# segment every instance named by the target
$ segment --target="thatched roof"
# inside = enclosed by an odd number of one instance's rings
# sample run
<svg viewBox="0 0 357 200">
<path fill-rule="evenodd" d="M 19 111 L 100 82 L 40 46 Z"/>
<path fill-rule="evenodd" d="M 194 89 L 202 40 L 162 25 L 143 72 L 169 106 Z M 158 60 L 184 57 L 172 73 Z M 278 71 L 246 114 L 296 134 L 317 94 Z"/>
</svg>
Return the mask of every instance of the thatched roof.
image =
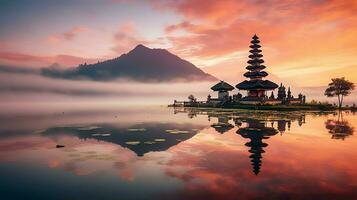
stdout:
<svg viewBox="0 0 357 200">
<path fill-rule="evenodd" d="M 252 77 L 263 77 L 268 76 L 268 73 L 264 71 L 258 71 L 260 72 L 256 71 L 251 71 L 244 73 L 244 76 L 249 78 Z"/>
<path fill-rule="evenodd" d="M 249 47 L 253 49 L 256 49 L 261 48 L 261 45 L 260 45 L 256 43 L 253 44 L 249 46 Z"/>
<path fill-rule="evenodd" d="M 271 81 L 267 80 L 250 80 L 248 81 L 246 80 L 236 85 L 237 88 L 241 90 L 261 89 L 272 90 L 278 88 L 278 85 Z"/>
<path fill-rule="evenodd" d="M 259 64 L 264 63 L 264 60 L 262 59 L 257 58 L 249 60 L 248 59 L 247 63 L 253 65 L 255 65 L 259 63 Z"/>
<path fill-rule="evenodd" d="M 220 82 L 210 88 L 214 91 L 230 91 L 234 89 L 234 87 L 227 83 L 223 81 L 220 81 Z"/>
<path fill-rule="evenodd" d="M 261 70 L 266 68 L 266 66 L 264 65 L 249 65 L 245 68 L 248 70 L 252 70 L 261 69 Z"/>
<path fill-rule="evenodd" d="M 250 54 L 248 57 L 252 59 L 256 58 L 260 58 L 264 56 L 263 55 L 259 53 L 252 53 L 254 54 Z"/>
</svg>

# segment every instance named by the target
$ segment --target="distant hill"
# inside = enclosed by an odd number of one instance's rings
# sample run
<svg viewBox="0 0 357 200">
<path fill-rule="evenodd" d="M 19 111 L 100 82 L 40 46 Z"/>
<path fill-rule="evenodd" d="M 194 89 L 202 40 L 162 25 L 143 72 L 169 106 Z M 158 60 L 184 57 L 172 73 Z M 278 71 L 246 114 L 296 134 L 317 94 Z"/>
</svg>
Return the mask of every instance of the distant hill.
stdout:
<svg viewBox="0 0 357 200">
<path fill-rule="evenodd" d="M 152 49 L 142 45 L 138 45 L 128 53 L 116 58 L 94 64 L 82 64 L 75 68 L 66 70 L 53 68 L 46 68 L 41 71 L 43 75 L 56 78 L 71 79 L 78 79 L 85 78 L 95 80 L 111 80 L 119 78 L 126 78 L 141 81 L 172 81 L 179 80 L 186 81 L 209 80 L 218 80 L 211 75 L 204 72 L 188 61 L 184 60 L 164 49 Z"/>
</svg>

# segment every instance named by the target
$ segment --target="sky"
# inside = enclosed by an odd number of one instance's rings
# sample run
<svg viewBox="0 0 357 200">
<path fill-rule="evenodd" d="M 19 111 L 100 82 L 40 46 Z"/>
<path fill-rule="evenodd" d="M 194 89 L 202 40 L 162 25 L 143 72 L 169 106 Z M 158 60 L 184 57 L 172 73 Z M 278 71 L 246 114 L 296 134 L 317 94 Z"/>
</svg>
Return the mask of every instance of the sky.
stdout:
<svg viewBox="0 0 357 200">
<path fill-rule="evenodd" d="M 355 59 L 357 52 L 357 1 L 325 0 L 269 0 L 265 1 L 251 0 L 146 0 L 65 0 L 61 1 L 49 0 L 0 0 L 0 65 L 20 66 L 30 68 L 48 66 L 56 62 L 63 66 L 72 67 L 85 62 L 94 63 L 98 61 L 116 57 L 131 50 L 138 44 L 143 44 L 151 48 L 164 48 L 219 78 L 235 85 L 244 78 L 242 74 L 245 70 L 251 36 L 256 34 L 260 37 L 265 62 L 270 79 L 299 88 L 319 88 L 327 85 L 331 78 L 343 77 L 357 84 L 357 66 Z"/>
</svg>

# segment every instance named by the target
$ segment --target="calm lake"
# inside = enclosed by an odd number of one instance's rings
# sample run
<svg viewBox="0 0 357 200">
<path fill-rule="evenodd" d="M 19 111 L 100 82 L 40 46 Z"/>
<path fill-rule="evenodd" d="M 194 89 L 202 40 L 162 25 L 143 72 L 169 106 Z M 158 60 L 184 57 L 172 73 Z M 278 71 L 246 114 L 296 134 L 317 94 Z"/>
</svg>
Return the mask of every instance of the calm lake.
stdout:
<svg viewBox="0 0 357 200">
<path fill-rule="evenodd" d="M 149 199 L 315 199 L 357 199 L 357 115 L 351 112 L 337 113 L 297 112 L 218 111 L 198 109 L 170 108 L 163 106 L 94 106 L 72 105 L 64 108 L 60 105 L 12 106 L 2 106 L 0 113 L 0 200 L 23 199 L 51 199 L 76 200 L 105 199 L 112 200 Z"/>
</svg>

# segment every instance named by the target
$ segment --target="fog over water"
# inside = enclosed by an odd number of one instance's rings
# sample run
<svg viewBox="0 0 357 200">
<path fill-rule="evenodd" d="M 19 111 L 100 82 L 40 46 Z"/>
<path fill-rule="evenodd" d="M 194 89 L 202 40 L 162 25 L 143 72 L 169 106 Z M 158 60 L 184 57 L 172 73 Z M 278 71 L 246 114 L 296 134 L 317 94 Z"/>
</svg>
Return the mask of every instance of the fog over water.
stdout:
<svg viewBox="0 0 357 200">
<path fill-rule="evenodd" d="M 179 99 L 186 99 L 189 94 L 194 94 L 198 97 L 205 98 L 210 91 L 209 89 L 213 82 L 192 82 L 188 83 L 180 82 L 170 82 L 146 83 L 138 82 L 122 79 L 109 82 L 104 82 L 85 80 L 69 80 L 48 78 L 35 74 L 25 74 L 4 72 L 0 74 L 0 86 L 1 96 L 0 100 L 4 102 L 74 102 L 78 101 L 85 102 L 96 102 L 100 101 L 109 102 L 116 102 L 120 100 L 121 103 L 150 104 L 167 103 L 172 102 L 174 98 Z"/>
<path fill-rule="evenodd" d="M 215 82 L 204 81 L 200 82 L 185 82 L 179 80 L 175 82 L 141 82 L 125 79 L 120 79 L 112 81 L 95 81 L 83 79 L 79 80 L 70 80 L 50 78 L 41 75 L 38 68 L 22 68 L 0 67 L 0 102 L 17 102 L 21 103 L 28 102 L 65 102 L 74 103 L 93 102 L 98 103 L 103 102 L 108 102 L 124 104 L 167 104 L 173 102 L 174 99 L 179 100 L 186 100 L 188 95 L 192 94 L 200 100 L 205 100 L 210 93 L 213 97 L 216 95 L 210 88 Z M 322 101 L 336 102 L 335 98 L 327 98 L 323 96 L 325 87 L 292 87 L 292 92 L 295 97 L 301 92 L 307 96 L 307 102 L 313 99 Z M 357 97 L 357 92 L 353 91 L 351 95 L 345 99 L 345 104 L 352 104 Z M 237 77 L 237 82 L 229 82 L 233 85 L 238 83 L 241 77 Z M 238 93 L 237 88 L 231 92 Z"/>
</svg>

